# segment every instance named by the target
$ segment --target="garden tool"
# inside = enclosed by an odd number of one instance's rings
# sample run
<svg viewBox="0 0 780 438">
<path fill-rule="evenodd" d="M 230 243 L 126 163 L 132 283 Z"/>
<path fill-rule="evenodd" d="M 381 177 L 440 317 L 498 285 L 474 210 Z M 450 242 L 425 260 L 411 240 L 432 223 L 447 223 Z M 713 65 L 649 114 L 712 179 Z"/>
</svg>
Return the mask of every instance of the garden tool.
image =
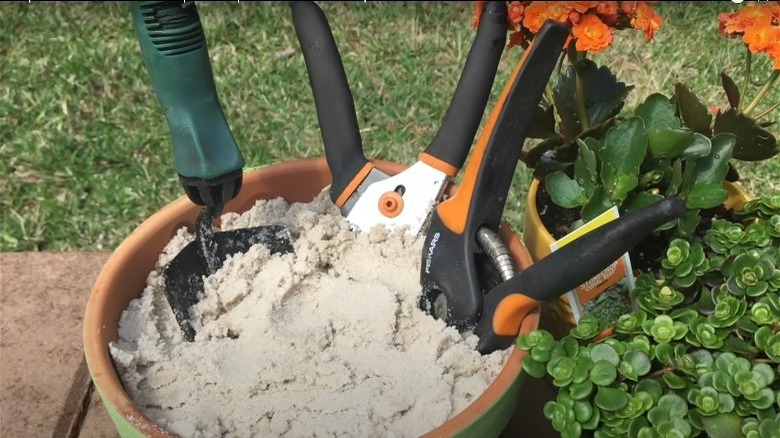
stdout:
<svg viewBox="0 0 780 438">
<path fill-rule="evenodd" d="M 205 37 L 195 2 L 148 1 L 130 3 L 136 36 L 158 100 L 164 111 L 172 139 L 175 167 L 187 195 L 193 203 L 204 206 L 197 219 L 195 240 L 187 245 L 165 268 L 164 277 L 166 296 L 187 341 L 193 341 L 196 334 L 189 317 L 190 307 L 197 303 L 203 291 L 203 277 L 214 273 L 229 255 L 245 251 L 257 243 L 265 244 L 273 254 L 293 252 L 289 233 L 281 226 L 267 226 L 216 232 L 212 229 L 212 222 L 222 211 L 226 203 L 237 195 L 241 186 L 244 161 L 226 119 L 217 94 Z"/>
<path fill-rule="evenodd" d="M 654 230 L 671 221 L 681 218 L 688 211 L 684 202 L 677 198 L 666 198 L 652 205 L 642 208 L 610 222 L 588 233 L 555 251 L 523 271 L 502 282 L 484 295 L 481 315 L 473 332 L 480 338 L 476 349 L 484 355 L 511 346 L 519 332 L 523 319 L 534 308 L 544 302 L 552 300 L 579 286 L 601 272 L 635 246 Z"/>
<path fill-rule="evenodd" d="M 456 193 L 435 207 L 425 239 L 420 276 L 423 290 L 420 301 L 421 308 L 461 330 L 473 327 L 480 317 L 483 293 L 489 289 L 489 284 L 497 284 L 501 279 L 488 279 L 490 261 L 477 239 L 482 228 L 494 234 L 498 232 L 507 196 L 522 147 L 533 121 L 533 116 L 569 35 L 568 27 L 548 19 L 531 42 L 507 83 L 480 136 Z"/>
<path fill-rule="evenodd" d="M 329 191 L 331 199 L 345 217 L 354 231 L 366 230 L 380 224 L 390 229 L 405 228 L 408 233 L 418 235 L 427 223 L 433 208 L 440 200 L 450 178 L 456 176 L 465 161 L 477 131 L 489 97 L 506 40 L 507 24 L 507 7 L 505 2 L 488 2 L 481 17 L 477 32 L 449 107 L 436 136 L 412 166 L 392 177 L 378 170 L 365 157 L 352 96 L 338 49 L 324 13 L 315 2 L 291 2 L 293 22 L 309 75 L 327 160 L 333 181 Z"/>
</svg>

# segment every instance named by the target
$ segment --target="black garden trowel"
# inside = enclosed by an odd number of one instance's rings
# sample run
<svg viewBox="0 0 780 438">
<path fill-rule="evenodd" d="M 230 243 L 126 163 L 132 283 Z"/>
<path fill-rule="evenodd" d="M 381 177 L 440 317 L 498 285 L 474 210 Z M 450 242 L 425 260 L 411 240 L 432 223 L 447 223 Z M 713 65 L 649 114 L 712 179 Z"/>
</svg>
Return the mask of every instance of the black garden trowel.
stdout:
<svg viewBox="0 0 780 438">
<path fill-rule="evenodd" d="M 266 245 L 272 254 L 293 252 L 289 231 L 280 226 L 264 226 L 226 231 L 214 231 L 213 222 L 222 211 L 226 203 L 237 195 L 241 186 L 244 161 L 227 122 L 218 98 L 205 37 L 195 2 L 148 1 L 130 3 L 135 31 L 146 67 L 150 75 L 156 96 L 165 113 L 173 144 L 175 166 L 188 197 L 196 204 L 204 206 L 197 219 L 195 240 L 187 245 L 164 269 L 165 294 L 187 342 L 195 339 L 195 331 L 190 321 L 189 309 L 201 299 L 204 288 L 204 277 L 215 273 L 230 255 L 246 251 L 258 242 Z"/>
</svg>

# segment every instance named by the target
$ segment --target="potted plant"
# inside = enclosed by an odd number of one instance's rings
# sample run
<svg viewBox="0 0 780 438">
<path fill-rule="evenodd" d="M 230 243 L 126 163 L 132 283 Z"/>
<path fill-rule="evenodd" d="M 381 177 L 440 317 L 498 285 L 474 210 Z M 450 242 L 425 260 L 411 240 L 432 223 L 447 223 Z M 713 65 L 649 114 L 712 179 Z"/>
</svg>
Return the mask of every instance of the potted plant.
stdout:
<svg viewBox="0 0 780 438">
<path fill-rule="evenodd" d="M 544 404 L 543 414 L 563 437 L 576 437 L 592 432 L 595 437 L 744 437 L 767 438 L 780 436 L 780 234 L 780 198 L 778 194 L 749 201 L 730 218 L 716 218 L 701 233 L 674 239 L 669 243 L 659 269 L 639 276 L 633 293 L 640 308 L 611 322 L 592 315 L 584 316 L 568 334 L 558 341 L 547 330 L 536 330 L 518 337 L 517 347 L 530 353 L 523 362 L 523 368 L 530 376 L 550 378 L 557 391 L 555 399 Z"/>
<path fill-rule="evenodd" d="M 723 34 L 742 38 L 746 47 L 746 79 L 750 76 L 751 55 L 762 51 L 775 59 L 775 69 L 748 102 L 749 79 L 740 87 L 724 72 L 721 77 L 729 109 L 708 108 L 686 85 L 677 83 L 672 94 L 651 93 L 634 111 L 622 111 L 631 86 L 618 81 L 606 66 L 598 66 L 586 57 L 610 46 L 615 29 L 642 28 L 649 42 L 662 23 L 647 2 L 575 2 L 564 4 L 541 2 L 511 2 L 515 27 L 514 45 L 524 45 L 540 16 L 570 24 L 573 36 L 566 54 L 567 67 L 551 82 L 543 106 L 538 109 L 536 139 L 526 144 L 523 162 L 535 172 L 526 205 L 523 238 L 535 259 L 546 257 L 554 241 L 613 206 L 624 213 L 667 196 L 684 198 L 689 210 L 684 219 L 666 225 L 630 253 L 637 281 L 631 295 L 637 307 L 633 312 L 595 307 L 576 324 L 565 299 L 543 306 L 541 329 L 519 336 L 517 346 L 529 353 L 522 366 L 531 377 L 545 378 L 553 390 L 553 401 L 537 403 L 552 428 L 566 438 L 587 435 L 606 437 L 780 436 L 780 383 L 778 379 L 780 315 L 780 274 L 778 257 L 780 222 L 780 193 L 751 200 L 740 184 L 735 162 L 767 160 L 778 154 L 777 138 L 767 129 L 772 123 L 765 117 L 780 105 L 772 102 L 758 109 L 780 73 L 780 46 L 775 38 L 761 39 L 779 31 L 780 8 L 775 4 L 752 5 L 719 17 Z"/>
<path fill-rule="evenodd" d="M 647 41 L 653 40 L 663 21 L 648 2 L 510 2 L 509 9 L 513 27 L 509 47 L 526 46 L 543 20 L 554 19 L 570 26 L 572 35 L 557 75 L 552 78 L 536 116 L 536 128 L 525 145 L 521 161 L 534 171 L 524 210 L 523 240 L 536 261 L 550 253 L 550 245 L 576 227 L 614 206 L 623 214 L 669 196 L 685 198 L 689 214 L 677 223 L 664 226 L 631 251 L 631 264 L 640 271 L 650 269 L 672 238 L 690 236 L 714 217 L 741 206 L 750 197 L 740 185 L 736 162 L 768 160 L 779 152 L 777 137 L 767 129 L 773 122 L 765 119 L 780 103 L 758 107 L 777 81 L 780 65 L 780 45 L 770 38 L 771 32 L 776 32 L 780 8 L 775 4 L 747 6 L 731 14 L 720 14 L 721 30 L 725 35 L 742 38 L 746 47 L 745 76 L 741 90 L 725 71 L 720 76 L 730 108 L 718 109 L 707 105 L 686 85 L 677 82 L 671 94 L 652 93 L 632 111 L 624 110 L 626 99 L 634 87 L 618 80 L 606 64 L 599 66 L 587 55 L 602 52 L 612 44 L 616 30 L 641 29 Z M 567 301 L 564 297 L 543 307 L 542 322 L 544 327 L 560 336 L 575 323 Z M 752 53 L 768 54 L 777 62 L 775 69 L 755 94 L 749 89 Z M 481 6 L 478 1 L 475 17 L 479 16 Z"/>
<path fill-rule="evenodd" d="M 159 262 L 158 258 L 171 238 L 184 226 L 193 229 L 200 208 L 185 197 L 181 197 L 151 216 L 127 237 L 114 252 L 102 270 L 92 289 L 86 308 L 83 331 L 85 356 L 94 383 L 120 435 L 124 437 L 174 437 L 173 433 L 147 416 L 124 387 L 109 346 L 119 338 L 120 319 L 130 303 L 140 297 L 145 290 L 147 278 Z M 423 435 L 425 436 L 498 436 L 511 417 L 520 396 L 520 388 L 526 376 L 521 373 L 521 362 L 528 353 L 512 347 L 502 368 L 492 383 L 463 410 Z M 241 213 L 250 209 L 258 199 L 284 198 L 288 202 L 310 202 L 333 180 L 324 157 L 284 162 L 245 172 L 242 191 L 224 207 L 226 213 Z M 499 233 L 512 255 L 518 272 L 532 264 L 530 255 L 517 235 L 505 223 Z M 380 160 L 373 160 L 379 169 L 393 175 L 405 169 L 404 165 Z M 526 333 L 536 328 L 538 323 L 538 309 L 534 309 L 523 321 L 520 333 Z M 304 408 L 300 415 L 308 415 Z"/>
</svg>

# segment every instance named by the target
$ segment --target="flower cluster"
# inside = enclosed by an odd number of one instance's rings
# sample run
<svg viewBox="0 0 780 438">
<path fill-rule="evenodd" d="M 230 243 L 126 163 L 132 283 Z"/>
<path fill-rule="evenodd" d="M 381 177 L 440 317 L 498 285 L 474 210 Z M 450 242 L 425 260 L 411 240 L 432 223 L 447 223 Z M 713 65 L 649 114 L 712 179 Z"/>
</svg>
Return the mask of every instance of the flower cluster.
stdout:
<svg viewBox="0 0 780 438">
<path fill-rule="evenodd" d="M 651 41 L 656 31 L 661 27 L 662 18 L 648 5 L 655 2 L 581 1 L 563 2 L 524 1 L 513 1 L 508 3 L 509 22 L 511 29 L 509 40 L 509 47 L 526 45 L 540 29 L 545 21 L 550 19 L 566 25 L 572 30 L 568 45 L 573 39 L 577 51 L 584 52 L 599 53 L 608 47 L 613 43 L 615 30 L 630 28 L 642 30 L 647 41 Z M 478 0 L 472 24 L 476 28 L 485 2 Z"/>
<path fill-rule="evenodd" d="M 741 38 L 747 46 L 749 51 L 754 54 L 763 53 L 771 57 L 775 62 L 774 69 L 780 69 L 780 3 L 774 2 L 753 2 L 732 13 L 721 13 L 718 17 L 720 24 L 719 28 L 722 34 L 731 37 Z"/>
</svg>

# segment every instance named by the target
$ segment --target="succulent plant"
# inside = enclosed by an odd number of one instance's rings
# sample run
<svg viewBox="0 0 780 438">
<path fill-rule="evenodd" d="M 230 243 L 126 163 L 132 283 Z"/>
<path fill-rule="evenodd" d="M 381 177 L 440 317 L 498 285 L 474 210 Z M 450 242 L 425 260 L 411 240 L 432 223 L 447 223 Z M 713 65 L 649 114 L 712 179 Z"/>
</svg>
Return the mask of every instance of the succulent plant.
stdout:
<svg viewBox="0 0 780 438">
<path fill-rule="evenodd" d="M 709 263 L 705 256 L 703 245 L 697 242 L 692 244 L 687 239 L 676 238 L 670 242 L 666 252 L 666 256 L 661 262 L 661 273 L 674 287 L 681 288 L 687 288 L 692 286 L 695 282 L 697 277 L 704 275 L 709 268 Z"/>
<path fill-rule="evenodd" d="M 605 337 L 606 323 L 592 315 L 584 316 L 568 335 L 558 340 L 542 330 L 519 336 L 517 346 L 532 353 L 523 360 L 523 367 L 535 368 L 537 377 L 550 376 L 558 390 L 557 399 L 546 404 L 543 411 L 563 437 L 577 437 L 592 429 L 594 437 L 751 437 L 762 438 L 778 436 L 780 404 L 780 273 L 780 238 L 766 232 L 775 211 L 768 211 L 770 218 L 755 216 L 745 223 L 722 219 L 713 220 L 707 230 L 670 241 L 665 256 L 659 259 L 658 271 L 637 275 L 632 294 L 638 308 L 620 315 L 614 323 L 614 332 Z M 674 283 L 695 270 L 699 267 L 693 285 L 684 289 Z M 752 207 L 760 214 L 763 203 L 755 202 Z M 709 262 L 698 264 L 700 250 Z M 541 345 L 549 354 L 534 353 Z M 749 216 L 735 215 L 740 220 Z"/>
<path fill-rule="evenodd" d="M 721 287 L 722 292 L 738 296 L 746 296 L 755 297 L 763 295 L 768 291 L 778 292 L 778 275 L 774 259 L 766 253 L 755 249 L 737 255 L 733 255 L 725 260 L 721 269 L 727 280 Z"/>
</svg>

